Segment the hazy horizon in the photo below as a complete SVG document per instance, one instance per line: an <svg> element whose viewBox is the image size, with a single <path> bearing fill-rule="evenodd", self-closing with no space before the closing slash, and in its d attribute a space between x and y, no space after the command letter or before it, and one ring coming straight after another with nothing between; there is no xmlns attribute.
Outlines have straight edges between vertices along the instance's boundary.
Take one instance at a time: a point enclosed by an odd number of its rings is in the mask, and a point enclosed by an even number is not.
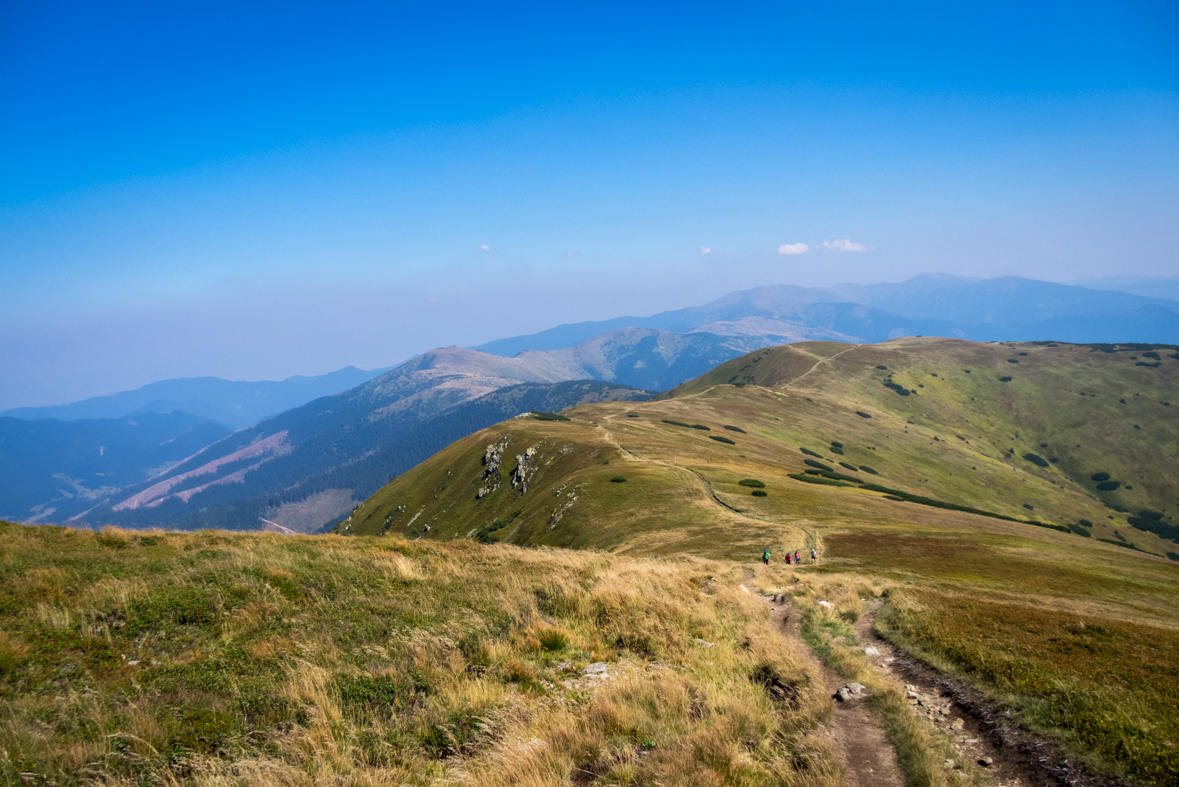
<svg viewBox="0 0 1179 787"><path fill-rule="evenodd" d="M1002 5L963 11L930 4L886 9L862 3L799 11L766 4L723 11L701 5L340 7L122 3L100 8L13 3L0 10L0 288L7 297L0 323L0 409L64 403L180 376L258 380L388 366L436 346L472 345L568 323L684 308L753 286L896 282L923 273L1071 281L1118 276L1173 276L1179 176L1179 11L1171 3Z"/></svg>

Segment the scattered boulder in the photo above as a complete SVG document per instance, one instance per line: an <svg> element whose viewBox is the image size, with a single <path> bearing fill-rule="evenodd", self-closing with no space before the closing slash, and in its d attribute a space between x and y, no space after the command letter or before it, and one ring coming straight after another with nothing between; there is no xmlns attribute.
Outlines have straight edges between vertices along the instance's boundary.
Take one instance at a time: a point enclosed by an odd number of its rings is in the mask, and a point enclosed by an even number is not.
<svg viewBox="0 0 1179 787"><path fill-rule="evenodd" d="M834 696L837 701L844 702L861 697L866 693L866 688L861 684L853 682L845 685L838 689Z"/></svg>

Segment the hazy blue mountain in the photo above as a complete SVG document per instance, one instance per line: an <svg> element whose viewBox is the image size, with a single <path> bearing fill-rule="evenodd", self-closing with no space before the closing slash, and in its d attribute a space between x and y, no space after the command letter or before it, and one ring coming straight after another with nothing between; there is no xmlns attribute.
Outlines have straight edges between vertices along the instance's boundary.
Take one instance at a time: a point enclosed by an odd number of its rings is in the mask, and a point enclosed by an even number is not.
<svg viewBox="0 0 1179 787"><path fill-rule="evenodd" d="M1115 276L1096 279L1080 279L1069 283L1095 290L1114 290L1154 298L1164 298L1179 301L1179 276L1163 277L1121 276Z"/></svg>
<svg viewBox="0 0 1179 787"><path fill-rule="evenodd" d="M703 330L716 335L765 336L791 336L787 341L828 338L837 333L849 341L876 342L903 335L944 336L979 340L1024 340L1051 339L1106 342L1127 341L1179 342L1179 301L1012 277L983 280L927 273L902 282L817 288L775 285L731 293L707 304L643 317L626 317L565 325L534 334L492 341L476 349L509 357L528 350L551 350L626 326L686 333ZM1076 339L1050 333L1063 329ZM1087 326L1086 315L1094 316Z"/></svg>
<svg viewBox="0 0 1179 787"><path fill-rule="evenodd" d="M1161 306L1179 308L1179 301L1112 291L1101 291L1075 286L1015 277L1005 277L982 280L947 275L923 274L902 282L867 285L842 284L829 289L842 299L906 316L950 321L964 326L996 324L1014 326L1036 323L1057 318L1096 313L1132 312L1145 306Z"/></svg>
<svg viewBox="0 0 1179 787"><path fill-rule="evenodd" d="M0 518L16 520L48 518L55 522L90 508L120 488L136 484L158 474L231 433L227 427L188 413L142 414L126 418L71 421L48 419L26 420L0 417Z"/></svg>
<svg viewBox="0 0 1179 787"><path fill-rule="evenodd" d="M837 333L846 340L883 341L893 336L918 334L951 335L958 326L953 322L907 317L845 301L827 290L779 285L732 293L702 306L663 312L647 317L626 317L564 325L534 334L493 341L474 348L495 355L514 356L522 351L560 349L624 327L654 329L677 333L706 332L721 335L784 337L789 341L835 338ZM751 318L758 318L779 323L755 330L748 325L731 325Z"/></svg>
<svg viewBox="0 0 1179 787"><path fill-rule="evenodd" d="M184 412L222 423L232 428L241 428L315 399L352 388L381 374L388 369L368 371L347 367L324 375L314 376L294 376L281 381L240 382L211 377L174 379L155 382L134 390L57 406L19 408L0 413L4 416L26 419L47 418L70 420L116 418L145 413Z"/></svg>

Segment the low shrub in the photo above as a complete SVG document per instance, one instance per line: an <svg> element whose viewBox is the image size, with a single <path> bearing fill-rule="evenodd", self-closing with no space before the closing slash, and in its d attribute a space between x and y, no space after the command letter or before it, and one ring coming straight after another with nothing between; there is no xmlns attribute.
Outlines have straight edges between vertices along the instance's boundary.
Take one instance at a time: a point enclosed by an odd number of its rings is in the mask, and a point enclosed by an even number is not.
<svg viewBox="0 0 1179 787"><path fill-rule="evenodd" d="M744 430L738 427L730 425L725 425L723 429L736 432L743 434L747 434Z"/></svg>
<svg viewBox="0 0 1179 787"><path fill-rule="evenodd" d="M1099 482L1103 482L1109 480L1111 477L1109 473L1103 472L1097 472L1090 477L1092 481Z"/></svg>
<svg viewBox="0 0 1179 787"><path fill-rule="evenodd" d="M885 380L882 384L899 395L904 396L908 396L911 394L910 390L890 380Z"/></svg>
<svg viewBox="0 0 1179 787"><path fill-rule="evenodd" d="M521 515L521 511L517 510L505 519L495 521L491 524L483 527L478 530L475 537L478 542L486 544L497 543L498 539L492 535L494 533L505 528Z"/></svg>
<svg viewBox="0 0 1179 787"><path fill-rule="evenodd" d="M813 475L817 475L835 480L846 481L858 484L864 483L861 479L838 472L813 469L804 470L805 474Z"/></svg>
<svg viewBox="0 0 1179 787"><path fill-rule="evenodd" d="M861 465L859 468L861 471L866 472L873 475L878 475L879 473L871 467Z"/></svg>
<svg viewBox="0 0 1179 787"><path fill-rule="evenodd" d="M752 496L761 497L765 497L769 494L763 489L756 489L751 492Z"/></svg>
<svg viewBox="0 0 1179 787"><path fill-rule="evenodd" d="M808 483L840 487L847 487L851 485L838 481L829 479L819 476L800 474L788 474L790 478Z"/></svg>
<svg viewBox="0 0 1179 787"><path fill-rule="evenodd" d="M1135 367L1144 367L1157 368L1162 364L1159 362L1153 362L1153 363L1138 361L1140 362L1135 363Z"/></svg>
<svg viewBox="0 0 1179 787"><path fill-rule="evenodd" d="M1097 484L1096 489L1100 491L1113 491L1117 489L1121 486L1121 482L1114 480L1110 480Z"/></svg>
<svg viewBox="0 0 1179 787"><path fill-rule="evenodd" d="M1163 522L1163 513L1149 510L1142 510L1135 516L1127 517L1127 522L1136 529L1153 533L1163 538L1179 542L1179 526L1171 525Z"/></svg>
<svg viewBox="0 0 1179 787"><path fill-rule="evenodd" d="M614 476L609 480L613 483L624 483L628 480L622 476Z"/></svg>
<svg viewBox="0 0 1179 787"><path fill-rule="evenodd" d="M739 481L739 485L754 488L765 488L765 483L757 479L747 478Z"/></svg>
<svg viewBox="0 0 1179 787"><path fill-rule="evenodd" d="M1080 524L1069 525L1069 529L1074 533L1085 538L1092 538L1090 531Z"/></svg>
<svg viewBox="0 0 1179 787"><path fill-rule="evenodd" d="M887 370L887 366L883 365L877 365L875 368L879 370Z"/></svg>
<svg viewBox="0 0 1179 787"><path fill-rule="evenodd" d="M637 418L641 417L637 414L632 414L627 414L626 417L631 418Z"/></svg>
<svg viewBox="0 0 1179 787"><path fill-rule="evenodd" d="M856 411L856 415L857 415L863 418L869 419L872 417L870 414L860 411Z"/></svg>
<svg viewBox="0 0 1179 787"><path fill-rule="evenodd" d="M805 455L817 458L824 458L822 455L803 447L799 450Z"/></svg>
<svg viewBox="0 0 1179 787"><path fill-rule="evenodd" d="M838 448L842 449L844 447L842 443L837 441L832 441L829 445L833 448Z"/></svg>
<svg viewBox="0 0 1179 787"><path fill-rule="evenodd" d="M1022 457L1026 460L1040 467L1045 468L1049 467L1049 462L1038 455L1033 453L1027 453Z"/></svg>
<svg viewBox="0 0 1179 787"><path fill-rule="evenodd" d="M731 445L735 445L734 441L728 438L721 436L716 436L710 435L709 438L715 441L726 444Z"/></svg>
<svg viewBox="0 0 1179 787"><path fill-rule="evenodd" d="M809 460L804 460L804 464L810 467L830 472L834 472L832 467L817 461L808 459Z"/></svg>
<svg viewBox="0 0 1179 787"><path fill-rule="evenodd" d="M843 449L835 447L830 447L830 452L837 455L845 455Z"/></svg>
<svg viewBox="0 0 1179 787"><path fill-rule="evenodd" d="M954 510L1008 521L1017 522L1057 530L1063 532L1070 532L1068 527L1030 520L1023 520L993 512L982 510L916 495L876 484L864 484L861 488L882 493L891 498L947 510Z"/></svg>
<svg viewBox="0 0 1179 787"><path fill-rule="evenodd" d="M840 461L842 462L839 462L840 466L852 471L857 471L858 469L857 467L849 463Z"/></svg>
<svg viewBox="0 0 1179 787"><path fill-rule="evenodd" d="M1020 360L1016 359L1007 359L1008 364L1018 364Z"/></svg>
<svg viewBox="0 0 1179 787"><path fill-rule="evenodd" d="M1144 357L1150 358L1158 360L1160 356L1157 352L1151 351L1147 351L1140 354Z"/></svg>
<svg viewBox="0 0 1179 787"><path fill-rule="evenodd" d="M691 428L704 431L710 431L710 427L700 424L692 424Z"/></svg>
<svg viewBox="0 0 1179 787"><path fill-rule="evenodd" d="M683 422L672 420L664 419L660 422L667 424L687 428L691 428L691 425Z"/></svg>
<svg viewBox="0 0 1179 787"><path fill-rule="evenodd" d="M547 421L570 421L570 418L559 414L543 412L532 412L531 415L538 420Z"/></svg>
<svg viewBox="0 0 1179 787"><path fill-rule="evenodd" d="M1013 378L1009 376L1005 376L1000 378L999 377L1000 382L1008 382L1012 381Z"/></svg>
<svg viewBox="0 0 1179 787"><path fill-rule="evenodd" d="M1024 506L1023 507L1028 510L1034 510L1034 507L1031 505L1026 503L1022 505Z"/></svg>

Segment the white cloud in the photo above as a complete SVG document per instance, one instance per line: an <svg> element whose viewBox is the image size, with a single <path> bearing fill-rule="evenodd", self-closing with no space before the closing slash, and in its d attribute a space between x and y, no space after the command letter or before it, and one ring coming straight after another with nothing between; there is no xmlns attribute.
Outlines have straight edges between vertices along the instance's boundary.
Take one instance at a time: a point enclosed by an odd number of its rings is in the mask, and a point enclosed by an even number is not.
<svg viewBox="0 0 1179 787"><path fill-rule="evenodd" d="M709 247L703 247L702 245L701 249L701 253L705 255L708 255L713 253L711 248Z"/></svg>
<svg viewBox="0 0 1179 787"><path fill-rule="evenodd" d="M868 250L866 246L859 243L853 242L849 239L836 239L838 240L826 241L821 245L824 249L841 252L859 252Z"/></svg>
<svg viewBox="0 0 1179 787"><path fill-rule="evenodd" d="M809 246L805 243L788 244L783 244L779 246L777 252L782 255L796 255L804 253L809 250Z"/></svg>
<svg viewBox="0 0 1179 787"><path fill-rule="evenodd" d="M487 252L491 251L490 250L490 246L485 244L484 244L479 247L482 251Z"/></svg>

